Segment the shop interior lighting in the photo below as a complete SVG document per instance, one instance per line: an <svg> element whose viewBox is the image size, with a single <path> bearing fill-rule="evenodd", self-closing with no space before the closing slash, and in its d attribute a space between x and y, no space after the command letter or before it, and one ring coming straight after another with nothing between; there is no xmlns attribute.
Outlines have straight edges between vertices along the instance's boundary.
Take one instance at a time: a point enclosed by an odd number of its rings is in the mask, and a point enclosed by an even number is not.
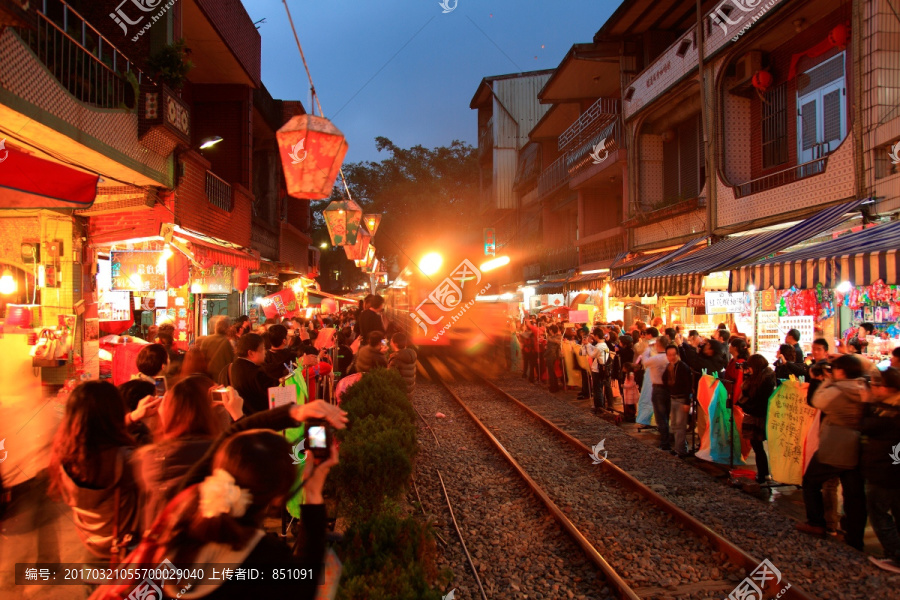
<svg viewBox="0 0 900 600"><path fill-rule="evenodd" d="M0 294L8 295L16 292L17 288L16 282L10 270L6 268L0 278Z"/></svg>
<svg viewBox="0 0 900 600"><path fill-rule="evenodd" d="M836 290L842 294L846 294L851 291L852 287L853 287L850 281L843 281L837 286Z"/></svg>
<svg viewBox="0 0 900 600"><path fill-rule="evenodd" d="M752 294L753 293L757 290L756 289L755 285L751 283L752 284L749 284L747 288L748 292Z"/></svg>
<svg viewBox="0 0 900 600"><path fill-rule="evenodd" d="M163 253L163 257L166 261L172 258L173 254L174 254L171 245L167 243L164 248Z"/></svg>

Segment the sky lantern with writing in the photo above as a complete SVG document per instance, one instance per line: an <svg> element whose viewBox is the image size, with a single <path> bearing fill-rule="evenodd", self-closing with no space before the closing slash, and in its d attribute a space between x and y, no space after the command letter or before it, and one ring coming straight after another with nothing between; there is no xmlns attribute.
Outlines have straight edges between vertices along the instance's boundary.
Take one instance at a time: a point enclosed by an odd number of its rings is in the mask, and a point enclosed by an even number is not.
<svg viewBox="0 0 900 600"><path fill-rule="evenodd" d="M363 210L352 200L332 201L323 212L323 215L333 246L356 245Z"/></svg>
<svg viewBox="0 0 900 600"><path fill-rule="evenodd" d="M327 118L311 115L299 115L292 118L276 132L280 156L282 161L288 194L296 198L305 199L323 199L329 197L347 151L348 147L345 137Z"/></svg>
<svg viewBox="0 0 900 600"><path fill-rule="evenodd" d="M347 258L355 261L360 260L365 258L368 247L371 241L372 237L364 226L359 228L356 244L350 245L345 245L344 248Z"/></svg>

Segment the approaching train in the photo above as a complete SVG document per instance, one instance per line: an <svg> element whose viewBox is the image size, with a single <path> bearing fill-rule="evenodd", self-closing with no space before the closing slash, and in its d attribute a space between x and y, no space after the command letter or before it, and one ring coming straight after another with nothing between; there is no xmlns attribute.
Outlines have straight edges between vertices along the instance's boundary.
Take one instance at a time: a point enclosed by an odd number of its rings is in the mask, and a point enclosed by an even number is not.
<svg viewBox="0 0 900 600"><path fill-rule="evenodd" d="M458 346L468 349L495 343L498 339L509 335L508 316L509 304L499 300L499 287L494 266L504 261L491 261L486 257L477 263L458 250L452 254L432 252L424 256L418 264L408 264L393 285L379 292L385 299L387 317L395 326L406 333L416 346ZM468 256L477 257L478 253L470 252Z"/></svg>

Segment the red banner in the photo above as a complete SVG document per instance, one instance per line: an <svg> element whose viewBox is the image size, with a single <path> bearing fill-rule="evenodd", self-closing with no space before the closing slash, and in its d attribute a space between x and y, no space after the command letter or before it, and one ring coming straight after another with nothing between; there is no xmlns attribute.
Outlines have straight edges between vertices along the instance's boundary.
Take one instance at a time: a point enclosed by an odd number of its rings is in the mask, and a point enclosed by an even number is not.
<svg viewBox="0 0 900 600"><path fill-rule="evenodd" d="M274 294L265 297L258 300L266 318L275 318L292 317L298 315L301 307L292 288L286 288Z"/></svg>

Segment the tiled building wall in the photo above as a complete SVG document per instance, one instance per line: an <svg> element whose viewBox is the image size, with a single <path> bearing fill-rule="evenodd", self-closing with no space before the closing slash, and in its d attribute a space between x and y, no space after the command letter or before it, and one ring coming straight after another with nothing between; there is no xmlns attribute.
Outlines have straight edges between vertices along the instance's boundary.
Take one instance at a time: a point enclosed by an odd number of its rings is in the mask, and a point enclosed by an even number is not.
<svg viewBox="0 0 900 600"><path fill-rule="evenodd" d="M727 180L733 184L745 183L751 179L751 162L750 157L751 133L754 129L751 116L751 100L746 98L725 92L721 95L722 99L722 108L720 121L722 150L720 154L721 158L720 168ZM726 78L723 84L727 90L733 78ZM717 66L721 68L721 60Z"/></svg>
<svg viewBox="0 0 900 600"><path fill-rule="evenodd" d="M658 135L645 135L638 136L639 166L639 175L638 188L635 200L642 209L647 209L663 200L663 144L662 137ZM635 214L636 210L632 207L630 214Z"/></svg>
<svg viewBox="0 0 900 600"><path fill-rule="evenodd" d="M192 108L193 138L195 143L208 136L221 136L223 141L202 154L211 164L211 170L218 176L230 183L239 183L248 189L252 189L252 89L246 86L234 85L193 85L192 90Z"/></svg>
<svg viewBox="0 0 900 600"><path fill-rule="evenodd" d="M718 191L717 204L717 226L726 227L758 220L771 222L773 216L832 203L855 195L853 165L853 136L851 132L837 150L827 158L826 172L769 190L741 198L735 198L733 187L724 184L717 176Z"/></svg>
<svg viewBox="0 0 900 600"><path fill-rule="evenodd" d="M677 241L692 235L700 235L706 230L706 213L705 208L697 211L680 215L663 221L635 228L633 232L633 242L630 250L641 250L656 247L662 247L673 241Z"/></svg>
<svg viewBox="0 0 900 600"><path fill-rule="evenodd" d="M183 158L185 173L175 192L174 222L180 226L246 247L250 247L251 212L252 196L247 190L236 184L232 185L233 195L233 210L228 212L217 207L210 203L206 194L206 169L204 161L193 154L187 154Z"/></svg>
<svg viewBox="0 0 900 600"><path fill-rule="evenodd" d="M258 86L261 82L261 37L252 20L243 6L240 0L195 0L208 17L231 51Z"/></svg>
<svg viewBox="0 0 900 600"><path fill-rule="evenodd" d="M98 110L81 104L56 80L11 28L6 28L0 35L0 103L14 105L18 102L24 102L63 121L71 131L59 130L71 137L77 135L79 142L107 155L135 170L139 170L161 185L171 185L171 180L167 172L167 157L157 154L140 143L138 139L138 119L136 111L116 110ZM18 130L15 123L5 123L12 128ZM45 122L45 117L40 117L37 122Z"/></svg>

